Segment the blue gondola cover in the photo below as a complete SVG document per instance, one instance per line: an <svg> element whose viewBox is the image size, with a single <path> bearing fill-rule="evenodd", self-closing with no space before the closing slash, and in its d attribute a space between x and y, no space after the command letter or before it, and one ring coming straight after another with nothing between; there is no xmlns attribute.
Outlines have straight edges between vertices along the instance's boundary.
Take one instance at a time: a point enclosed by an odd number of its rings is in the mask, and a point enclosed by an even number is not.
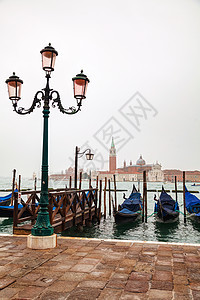
<svg viewBox="0 0 200 300"><path fill-rule="evenodd" d="M189 192L188 191L186 187L185 190L185 196L186 208L188 212L192 214L192 213L196 213L196 216L200 216L200 199L198 198L194 195Z"/></svg>

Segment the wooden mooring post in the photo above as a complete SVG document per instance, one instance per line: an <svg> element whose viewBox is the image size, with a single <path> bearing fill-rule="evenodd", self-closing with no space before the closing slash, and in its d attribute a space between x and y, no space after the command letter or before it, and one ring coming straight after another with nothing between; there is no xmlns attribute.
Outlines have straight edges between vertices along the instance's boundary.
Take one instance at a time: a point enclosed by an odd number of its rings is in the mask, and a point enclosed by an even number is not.
<svg viewBox="0 0 200 300"><path fill-rule="evenodd" d="M114 173L113 177L114 181L114 193L115 199L114 197L115 201L115 210L117 210L117 194L116 189L117 191L116 186L116 177Z"/></svg>
<svg viewBox="0 0 200 300"><path fill-rule="evenodd" d="M108 181L109 197L109 216L111 216L111 191L110 178Z"/></svg>
<svg viewBox="0 0 200 300"><path fill-rule="evenodd" d="M16 173L16 169L14 169L13 171L13 175L12 190L11 203L11 207L13 205L14 197L15 183Z"/></svg>
<svg viewBox="0 0 200 300"><path fill-rule="evenodd" d="M184 211L184 223L186 223L186 209L185 194L185 171L183 171L183 197Z"/></svg>
<svg viewBox="0 0 200 300"><path fill-rule="evenodd" d="M71 190L72 184L72 177L70 175L69 182L69 187Z"/></svg>
<svg viewBox="0 0 200 300"><path fill-rule="evenodd" d="M176 203L178 199L177 186L177 176L175 176L175 199Z"/></svg>
<svg viewBox="0 0 200 300"><path fill-rule="evenodd" d="M147 186L146 175L146 171L143 171L143 215L142 219L143 223L145 218L145 223L147 223Z"/></svg>
<svg viewBox="0 0 200 300"><path fill-rule="evenodd" d="M102 193L102 180L100 180L99 196L99 209L98 222L100 222L101 216L101 207Z"/></svg>
<svg viewBox="0 0 200 300"><path fill-rule="evenodd" d="M105 177L104 191L104 219L106 219L106 195L107 181L107 177Z"/></svg>

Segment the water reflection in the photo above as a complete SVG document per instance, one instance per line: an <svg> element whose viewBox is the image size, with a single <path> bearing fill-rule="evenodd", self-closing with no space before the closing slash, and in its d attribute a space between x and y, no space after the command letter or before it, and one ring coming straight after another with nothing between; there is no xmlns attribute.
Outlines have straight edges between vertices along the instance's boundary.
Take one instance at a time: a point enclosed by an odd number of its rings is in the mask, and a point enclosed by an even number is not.
<svg viewBox="0 0 200 300"><path fill-rule="evenodd" d="M12 234L12 229L13 219L11 218L0 218L0 233Z"/></svg>
<svg viewBox="0 0 200 300"><path fill-rule="evenodd" d="M135 231L142 223L141 220L138 220L134 222L125 222L115 223L113 224L114 238L122 238L120 237L125 236L127 237L130 233L131 232Z"/></svg>
<svg viewBox="0 0 200 300"><path fill-rule="evenodd" d="M192 219L194 218L189 218L188 217L187 222L193 226L193 228L199 232L200 232L200 219L196 218Z"/></svg>
<svg viewBox="0 0 200 300"><path fill-rule="evenodd" d="M174 240L175 235L177 234L177 230L179 226L180 222L179 220L175 221L177 222L167 223L162 222L154 221L155 229L155 234L158 241L164 241L166 242Z"/></svg>

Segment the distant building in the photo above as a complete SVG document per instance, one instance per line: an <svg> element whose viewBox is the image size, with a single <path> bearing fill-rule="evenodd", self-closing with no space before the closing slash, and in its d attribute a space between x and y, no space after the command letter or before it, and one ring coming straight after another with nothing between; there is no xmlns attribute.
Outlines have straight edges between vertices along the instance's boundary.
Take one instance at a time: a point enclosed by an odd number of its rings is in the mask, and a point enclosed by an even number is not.
<svg viewBox="0 0 200 300"><path fill-rule="evenodd" d="M164 175L162 170L161 169L161 165L157 163L155 164L148 164L147 165L141 154L135 165L132 164L132 160L131 160L129 165L128 166L125 160L122 168L117 168L116 163L117 156L116 154L116 150L113 138L112 137L111 147L109 153L109 171L98 171L92 172L92 180L96 179L97 174L98 178L102 180L106 177L107 177L107 179L113 180L113 176L115 173L116 181L139 181L143 180L143 172L145 169L147 173L147 177L148 181L161 181L161 183L164 179Z"/></svg>
<svg viewBox="0 0 200 300"><path fill-rule="evenodd" d="M185 175L187 183L188 182L200 182L200 171L194 170L196 171L186 171Z"/></svg>
<svg viewBox="0 0 200 300"><path fill-rule="evenodd" d="M175 169L170 169L168 170L164 170L164 181L169 182L175 182L175 175L177 179L177 182L182 182L183 180L183 171ZM194 170L196 171L185 171L185 178L186 182L200 182L200 171Z"/></svg>
<svg viewBox="0 0 200 300"><path fill-rule="evenodd" d="M111 172L116 170L116 149L115 147L113 137L112 139L111 148L110 148L109 163L109 171Z"/></svg>

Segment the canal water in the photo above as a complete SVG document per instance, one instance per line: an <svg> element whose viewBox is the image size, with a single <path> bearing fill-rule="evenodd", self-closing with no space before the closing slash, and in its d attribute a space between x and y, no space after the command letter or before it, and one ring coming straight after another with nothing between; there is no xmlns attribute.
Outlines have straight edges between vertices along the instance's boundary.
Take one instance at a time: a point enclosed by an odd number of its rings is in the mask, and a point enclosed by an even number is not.
<svg viewBox="0 0 200 300"><path fill-rule="evenodd" d="M108 216L108 210L107 213L107 219L102 218L100 224L95 223L90 227L84 227L82 232L78 231L76 227L74 227L62 233L63 236L81 237L105 239L139 240L144 241L180 242L183 243L200 243L200 223L193 221L191 218L187 217L187 221L184 225L183 212L183 197L182 193L178 193L178 200L181 213L180 212L179 220L175 223L157 223L153 214L154 208L154 193L148 192L148 216L147 223L143 223L139 221L135 223L116 224L113 217ZM0 218L0 234L12 234L12 219L4 218ZM125 190L126 197L128 197L132 189L133 183L131 182L117 182L117 188ZM0 189L11 188L11 178L0 178ZM65 187L69 183L65 181L51 181L49 183L49 187L56 188ZM22 179L22 189L30 188L32 189L34 184L32 179ZM148 183L148 189L162 189L162 183ZM200 192L200 186L192 186L192 183L186 183L188 190L196 190ZM117 203L119 204L123 202L123 192L117 192ZM174 183L164 183L164 187L170 191L174 190ZM88 181L82 181L82 188L88 188ZM182 190L183 186L182 183L178 183L178 190ZM3 196L8 193L1 192L0 196ZM174 193L170 193L172 197L176 197ZM195 195L200 199L200 193ZM95 187L97 183L93 182L93 187ZM142 183L140 183L140 190L142 190ZM156 193L158 199L159 194ZM39 183L38 184L38 188L40 188ZM138 185L136 182L136 188ZM107 211L108 209L108 203L107 205ZM103 205L102 210L103 212Z"/></svg>

